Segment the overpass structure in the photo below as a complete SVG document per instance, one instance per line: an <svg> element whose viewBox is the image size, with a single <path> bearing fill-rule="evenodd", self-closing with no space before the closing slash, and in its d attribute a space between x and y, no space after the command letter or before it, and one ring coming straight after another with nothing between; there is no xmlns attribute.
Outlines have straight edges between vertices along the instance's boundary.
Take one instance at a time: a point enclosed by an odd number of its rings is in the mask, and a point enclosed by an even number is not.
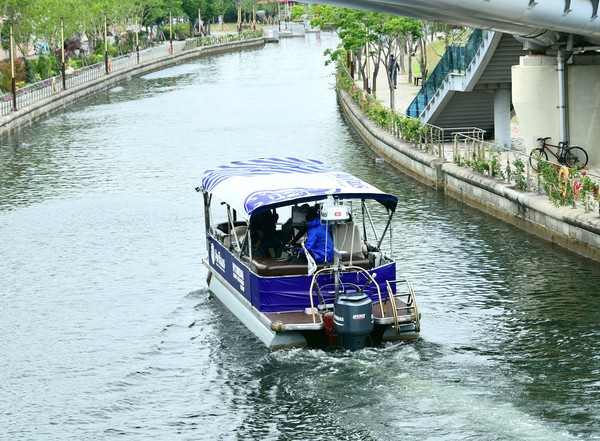
<svg viewBox="0 0 600 441"><path fill-rule="evenodd" d="M585 146L592 165L600 164L600 52L600 31L599 0L325 0L321 2L333 6L346 7L471 27L486 31L486 40L473 56L472 65L468 66L460 78L448 74L436 87L435 96L428 97L426 105L418 109L417 114L422 120L436 121L453 120L443 113L454 112L449 106L456 91L474 93L479 96L479 101L486 100L482 90L487 90L494 118L494 137L504 144L510 139L510 118L513 106L519 120L526 148L534 148L536 137L551 136L556 143L560 141ZM493 74L493 63L495 50L511 47L512 55L505 57L509 79L491 85L483 82ZM505 36L500 38L500 33L512 35L521 44L519 49ZM461 101L455 95L454 102Z"/></svg>

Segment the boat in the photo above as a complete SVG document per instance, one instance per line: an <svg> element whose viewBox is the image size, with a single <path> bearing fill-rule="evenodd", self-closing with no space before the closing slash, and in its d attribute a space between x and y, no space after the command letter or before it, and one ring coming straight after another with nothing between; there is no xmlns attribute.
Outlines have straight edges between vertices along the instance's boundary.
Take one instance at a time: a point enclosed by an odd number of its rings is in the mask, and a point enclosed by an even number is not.
<svg viewBox="0 0 600 441"><path fill-rule="evenodd" d="M203 194L207 256L202 260L208 271L207 279L210 295L218 300L269 348L310 347L320 348L337 347L354 350L388 341L417 339L420 331L420 315L412 284L405 278L397 277L393 251L392 218L397 205L397 198L346 172L336 170L317 160L285 157L239 161L206 170L202 178L202 186L195 189ZM308 246L319 233L321 242Z"/></svg>

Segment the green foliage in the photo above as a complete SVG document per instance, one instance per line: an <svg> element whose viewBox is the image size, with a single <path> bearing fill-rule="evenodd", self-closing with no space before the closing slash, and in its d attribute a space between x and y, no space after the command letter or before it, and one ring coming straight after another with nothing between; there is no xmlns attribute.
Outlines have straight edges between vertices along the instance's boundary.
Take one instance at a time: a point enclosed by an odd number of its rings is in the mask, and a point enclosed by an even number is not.
<svg viewBox="0 0 600 441"><path fill-rule="evenodd" d="M538 164L538 173L540 177L541 186L548 195L550 199L555 206L568 206L573 204L575 198L572 184L570 180L561 179L559 176L561 167L546 161L540 161Z"/></svg>
<svg viewBox="0 0 600 441"><path fill-rule="evenodd" d="M294 5L292 9L291 15L291 19L294 21L297 19L301 19L301 18L305 13L306 15L306 9L303 7L298 5Z"/></svg>
<svg viewBox="0 0 600 441"><path fill-rule="evenodd" d="M172 26L172 36L173 40L183 39L191 37L190 27L190 23L180 23ZM170 36L170 28L168 25L163 28L163 32L166 40L169 40ZM183 38L180 37L183 36Z"/></svg>
<svg viewBox="0 0 600 441"><path fill-rule="evenodd" d="M49 77L50 75L50 64L46 56L42 54L40 54L38 58L35 66L35 70L40 79L45 79Z"/></svg>
<svg viewBox="0 0 600 441"><path fill-rule="evenodd" d="M36 81L35 76L35 61L25 58L24 61L25 76L24 81L27 83L33 83Z"/></svg>
<svg viewBox="0 0 600 441"><path fill-rule="evenodd" d="M11 75L11 62L0 62L0 87L4 93L8 93L12 90ZM14 59L15 67L15 83L24 82L26 74L24 64L22 59Z"/></svg>
<svg viewBox="0 0 600 441"><path fill-rule="evenodd" d="M102 56L102 60L104 59L105 45L104 40L98 40L96 46L94 50L94 54ZM110 58L115 57L119 55L119 50L117 46L112 45L109 40L108 45L108 54Z"/></svg>
<svg viewBox="0 0 600 441"><path fill-rule="evenodd" d="M421 124L418 120L410 118L404 118L401 125L401 133L403 138L415 144L419 143L421 139L420 133Z"/></svg>
<svg viewBox="0 0 600 441"><path fill-rule="evenodd" d="M522 190L526 190L528 186L525 174L525 165L523 161L519 158L512 163L513 167L508 169L508 175L510 180L516 183L516 186Z"/></svg>

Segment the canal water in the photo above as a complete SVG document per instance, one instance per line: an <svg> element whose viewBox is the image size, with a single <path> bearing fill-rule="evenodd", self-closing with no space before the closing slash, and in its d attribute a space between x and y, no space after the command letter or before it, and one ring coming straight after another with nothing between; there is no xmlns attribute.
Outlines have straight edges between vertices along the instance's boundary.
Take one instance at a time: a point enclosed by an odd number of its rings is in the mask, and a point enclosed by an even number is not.
<svg viewBox="0 0 600 441"><path fill-rule="evenodd" d="M0 141L0 437L4 440L396 440L600 440L600 265L474 210L408 178L387 164L380 164L344 120L336 99L331 66L324 67L323 50L336 44L335 36L327 33L285 40L259 49L202 58L135 79L84 100ZM353 353L302 349L270 352L208 294L201 258L205 255L201 197L195 192L204 169L233 160L282 155L315 158L350 172L400 197L394 224L399 275L409 277L415 287L423 316L421 339L409 344L390 344Z"/></svg>

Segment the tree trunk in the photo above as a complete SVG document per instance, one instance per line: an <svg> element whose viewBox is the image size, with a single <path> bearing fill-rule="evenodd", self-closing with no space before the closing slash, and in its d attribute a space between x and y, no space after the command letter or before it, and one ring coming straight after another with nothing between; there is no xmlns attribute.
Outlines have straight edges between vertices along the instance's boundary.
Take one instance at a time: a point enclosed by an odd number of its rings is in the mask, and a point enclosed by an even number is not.
<svg viewBox="0 0 600 441"><path fill-rule="evenodd" d="M421 76L423 77L423 81L425 81L425 77L427 72L427 60L426 41L423 37L418 40L418 44L420 53L419 64L421 71Z"/></svg>
<svg viewBox="0 0 600 441"><path fill-rule="evenodd" d="M408 54L408 82L411 83L413 82L412 61L413 55L414 55L410 36L407 40Z"/></svg>
<svg viewBox="0 0 600 441"><path fill-rule="evenodd" d="M372 89L372 94L375 95L376 89L376 84L377 76L379 71L380 65L382 58L382 44L380 41L378 44L378 50L376 56L376 62L373 70Z"/></svg>
<svg viewBox="0 0 600 441"><path fill-rule="evenodd" d="M406 45L404 41L399 46L398 60L399 60L400 71L402 75L405 75L406 73L405 59L406 51L405 49Z"/></svg>

